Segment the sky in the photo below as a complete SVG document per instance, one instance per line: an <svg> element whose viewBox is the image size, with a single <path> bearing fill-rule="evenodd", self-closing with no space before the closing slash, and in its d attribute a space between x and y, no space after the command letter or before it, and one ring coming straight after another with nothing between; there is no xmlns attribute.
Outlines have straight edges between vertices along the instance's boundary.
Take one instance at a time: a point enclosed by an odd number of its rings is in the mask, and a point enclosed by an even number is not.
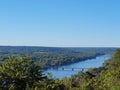
<svg viewBox="0 0 120 90"><path fill-rule="evenodd" d="M21 46L41 46L60 47L120 47L120 0L0 0L0 45Z"/></svg>

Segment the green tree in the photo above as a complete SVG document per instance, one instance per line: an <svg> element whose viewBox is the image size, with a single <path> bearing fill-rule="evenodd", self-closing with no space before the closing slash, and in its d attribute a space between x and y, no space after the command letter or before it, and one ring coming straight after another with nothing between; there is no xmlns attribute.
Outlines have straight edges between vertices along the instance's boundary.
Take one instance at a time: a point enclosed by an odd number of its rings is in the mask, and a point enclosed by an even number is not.
<svg viewBox="0 0 120 90"><path fill-rule="evenodd" d="M35 82L37 82L41 81L46 78L43 74L43 72L40 67L41 66L38 66L33 62L29 56L23 57L20 56L16 58L11 56L10 58L3 63L0 67L0 80L1 86L3 89L16 90L25 90L25 89L27 85L32 86L33 86Z"/></svg>
<svg viewBox="0 0 120 90"><path fill-rule="evenodd" d="M57 79L54 79L54 82L47 85L46 90L66 90L66 88L62 81Z"/></svg>

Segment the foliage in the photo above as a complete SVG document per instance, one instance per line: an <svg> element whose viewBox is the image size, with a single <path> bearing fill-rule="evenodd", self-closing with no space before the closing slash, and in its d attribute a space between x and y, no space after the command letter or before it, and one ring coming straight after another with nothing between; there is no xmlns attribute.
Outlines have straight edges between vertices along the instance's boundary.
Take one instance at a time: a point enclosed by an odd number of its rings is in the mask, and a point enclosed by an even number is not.
<svg viewBox="0 0 120 90"><path fill-rule="evenodd" d="M88 59L95 58L96 56L105 54L112 53L115 51L115 48L62 48L56 47L58 48L54 47L41 47L19 46L0 46L0 62L2 62L7 59L10 55L12 55L16 57L18 57L18 55L20 55L25 56L27 52L28 53L29 53L32 59L40 66L42 67L40 68L47 69L52 67L55 68L60 66L69 64L81 61Z"/></svg>
<svg viewBox="0 0 120 90"><path fill-rule="evenodd" d="M1 86L3 89L16 90L24 90L26 87L26 85L30 85L28 86L34 85L35 82L38 82L44 79L45 78L40 67L35 64L28 56L24 57L18 56L20 57L14 58L16 57L11 57L3 63L0 67L0 76Z"/></svg>
<svg viewBox="0 0 120 90"><path fill-rule="evenodd" d="M111 59L105 62L102 67L96 68L92 68L88 70L85 72L80 72L76 75L71 76L70 78L66 78L66 77L61 80L53 78L52 77L50 73L49 76L46 80L43 74L42 69L33 62L30 57L26 56L27 57L22 57L20 56L16 58L15 57L11 57L3 63L0 67L0 89L5 90L120 90L120 49L118 49ZM66 57L68 58L67 55Z"/></svg>

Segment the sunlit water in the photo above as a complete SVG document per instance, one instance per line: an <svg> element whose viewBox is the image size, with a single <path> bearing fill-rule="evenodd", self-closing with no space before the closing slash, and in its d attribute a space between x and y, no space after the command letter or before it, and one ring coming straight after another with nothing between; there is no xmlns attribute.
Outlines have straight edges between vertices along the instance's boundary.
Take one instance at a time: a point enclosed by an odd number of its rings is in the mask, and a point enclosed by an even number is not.
<svg viewBox="0 0 120 90"><path fill-rule="evenodd" d="M89 68L96 68L102 66L102 65L106 59L107 60L110 59L111 56L109 55L101 55L103 56L99 56L93 59L88 59L84 61L82 61L68 65L62 66L57 69L49 69L44 73L48 73L48 72L52 73L52 75L53 77L61 79L61 78L66 77L70 77L72 75L76 74L80 71L83 70L83 69L80 68L87 68L85 69L84 70L88 69Z"/></svg>

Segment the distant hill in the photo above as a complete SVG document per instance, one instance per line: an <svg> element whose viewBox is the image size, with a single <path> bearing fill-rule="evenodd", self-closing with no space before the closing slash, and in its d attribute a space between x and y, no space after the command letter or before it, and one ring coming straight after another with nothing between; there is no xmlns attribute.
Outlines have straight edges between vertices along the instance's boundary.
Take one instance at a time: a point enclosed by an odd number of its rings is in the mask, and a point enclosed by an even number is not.
<svg viewBox="0 0 120 90"><path fill-rule="evenodd" d="M59 53L73 53L71 52L75 53L80 52L82 53L87 52L91 52L106 53L110 53L115 51L117 49L115 48L109 48L105 47L107 48L100 47L96 48L97 47L93 48L95 47L90 48L92 47L79 47L81 48L75 47L76 48L72 47L71 48L69 47L70 48L64 47L66 48L60 47L45 47L31 46L0 46L0 53L11 54L17 54L15 53L20 54L24 54L28 53L33 54L35 52L44 52Z"/></svg>
<svg viewBox="0 0 120 90"><path fill-rule="evenodd" d="M0 46L0 60L1 62L7 59L8 57L12 55L13 56L17 57L19 55L25 56L26 54L30 54L31 58L37 62L40 66L44 68L48 68L50 67L64 65L73 63L87 59L97 57L95 56L107 54L111 54L115 52L116 48L104 48L100 47L98 48L94 47L96 48L84 47L77 48L71 47L72 48L68 47L70 48L64 47L41 47L25 46Z"/></svg>

